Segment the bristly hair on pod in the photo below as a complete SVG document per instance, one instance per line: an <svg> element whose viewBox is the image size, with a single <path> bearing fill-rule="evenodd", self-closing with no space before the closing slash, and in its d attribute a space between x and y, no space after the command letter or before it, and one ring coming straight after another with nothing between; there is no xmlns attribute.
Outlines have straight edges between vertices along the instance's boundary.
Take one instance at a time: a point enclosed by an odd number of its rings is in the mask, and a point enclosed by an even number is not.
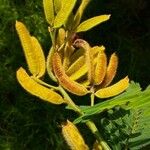
<svg viewBox="0 0 150 150"><path fill-rule="evenodd" d="M62 133L64 137L65 140L69 146L70 146L71 150L89 150L88 146L85 144L84 140L76 126L71 122L68 120L67 121L67 122L63 124L62 125Z"/></svg>
<svg viewBox="0 0 150 150"><path fill-rule="evenodd" d="M107 57L104 51L105 50L100 50L97 57L97 61L95 69L94 82L95 85L99 85L103 80L105 76L107 64Z"/></svg>
<svg viewBox="0 0 150 150"><path fill-rule="evenodd" d="M67 90L72 93L80 96L85 95L88 93L88 90L82 85L70 79L66 74L62 65L61 59L58 53L56 51L53 56L53 61L52 61L54 73L55 73L56 77L58 80L60 84L61 85Z"/></svg>
<svg viewBox="0 0 150 150"><path fill-rule="evenodd" d="M111 83L115 76L117 71L118 63L118 58L116 54L117 53L113 53L110 58L106 73L105 77L103 81L100 86L101 87L106 87Z"/></svg>
<svg viewBox="0 0 150 150"><path fill-rule="evenodd" d="M96 96L100 98L108 98L114 96L115 96L121 93L127 89L129 85L129 79L127 75L126 77L122 79L118 82L114 84L111 86L104 88L101 89L96 92L95 95Z"/></svg>
<svg viewBox="0 0 150 150"><path fill-rule="evenodd" d="M23 68L19 68L16 73L17 79L20 84L25 90L31 94L40 98L43 100L47 101L54 104L61 104L65 102L61 96L62 95L60 95L52 90L44 86L43 86L35 81L35 80L30 77Z"/></svg>
<svg viewBox="0 0 150 150"><path fill-rule="evenodd" d="M73 45L77 48L83 48L85 51L85 57L86 63L88 70L88 79L91 84L93 83L94 70L94 66L92 62L93 60L93 54L91 50L91 48L89 44L89 43L82 39L79 39L75 40L75 41Z"/></svg>

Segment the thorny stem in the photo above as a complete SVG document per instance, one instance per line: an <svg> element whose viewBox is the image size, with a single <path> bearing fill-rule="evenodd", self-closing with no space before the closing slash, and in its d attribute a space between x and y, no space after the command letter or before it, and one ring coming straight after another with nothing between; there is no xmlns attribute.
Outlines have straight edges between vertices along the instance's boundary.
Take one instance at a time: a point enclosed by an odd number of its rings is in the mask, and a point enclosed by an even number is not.
<svg viewBox="0 0 150 150"><path fill-rule="evenodd" d="M86 124L91 131L95 136L99 143L102 147L104 150L111 150L107 143L104 141L102 137L94 123L95 122L93 122L89 120L85 122L87 123ZM58 86L59 90L64 97L67 102L67 104L73 108L73 110L75 110L79 115L83 115L84 114L81 110L72 100L66 91L60 86L59 87Z"/></svg>

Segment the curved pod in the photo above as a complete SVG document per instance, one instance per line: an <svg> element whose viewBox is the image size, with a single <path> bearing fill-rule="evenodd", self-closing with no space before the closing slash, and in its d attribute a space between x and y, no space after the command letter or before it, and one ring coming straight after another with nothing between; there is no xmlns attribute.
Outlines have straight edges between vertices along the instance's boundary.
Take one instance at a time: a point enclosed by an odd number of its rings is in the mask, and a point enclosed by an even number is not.
<svg viewBox="0 0 150 150"><path fill-rule="evenodd" d="M56 76L60 84L67 90L72 93L80 96L85 95L88 93L88 90L82 85L72 80L66 75L62 65L61 59L58 53L56 53L58 52L54 53L53 58L53 63L52 61L53 67L53 69Z"/></svg>

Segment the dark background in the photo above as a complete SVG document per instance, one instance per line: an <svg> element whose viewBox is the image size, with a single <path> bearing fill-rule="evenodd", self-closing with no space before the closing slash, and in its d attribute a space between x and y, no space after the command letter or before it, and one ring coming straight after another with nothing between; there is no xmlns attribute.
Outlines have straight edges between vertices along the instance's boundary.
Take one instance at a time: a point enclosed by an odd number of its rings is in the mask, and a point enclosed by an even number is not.
<svg viewBox="0 0 150 150"><path fill-rule="evenodd" d="M45 20L42 5L42 0L0 0L0 149L3 150L9 149L14 150L24 150L28 149L33 150L45 150L50 149L63 150L67 149L66 145L62 137L60 127L60 122L66 118L73 119L76 115L69 111L65 111L63 106L57 106L41 101L25 92L16 81L15 72L21 66L26 67L26 63L18 37L15 30L15 19L25 23L32 34L40 40L46 56L50 45L50 38L47 31L47 24ZM104 23L81 35L85 39L92 45L99 45L103 44L106 48L106 52L109 57L115 50L119 57L119 67L116 80L121 78L128 74L130 79L140 83L143 88L147 87L150 83L150 48L149 50L150 42L150 14L148 0L92 0L85 12L83 19L84 20L91 17L102 14L111 14L111 19ZM87 136L87 130L81 126L81 131ZM86 141L90 143L90 140Z"/></svg>

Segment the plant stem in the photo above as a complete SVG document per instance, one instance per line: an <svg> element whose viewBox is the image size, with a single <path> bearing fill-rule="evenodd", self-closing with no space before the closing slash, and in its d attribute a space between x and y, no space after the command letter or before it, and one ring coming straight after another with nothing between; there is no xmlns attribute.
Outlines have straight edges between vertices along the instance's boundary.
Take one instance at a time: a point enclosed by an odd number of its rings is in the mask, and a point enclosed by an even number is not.
<svg viewBox="0 0 150 150"><path fill-rule="evenodd" d="M94 123L95 122L93 122L89 120L86 122L86 124L88 127L92 132L95 136L99 143L102 147L104 150L111 150L107 143L104 141L102 137ZM59 88L58 86L59 90L64 97L67 103L70 107L72 107L73 110L77 112L80 116L84 114L81 110L72 100L68 94L63 88L64 87L59 86Z"/></svg>
<svg viewBox="0 0 150 150"><path fill-rule="evenodd" d="M91 90L91 97L90 95L91 99L91 106L94 106L94 99L95 97L94 92L94 88L92 86L90 92Z"/></svg>
<svg viewBox="0 0 150 150"><path fill-rule="evenodd" d="M95 122L93 122L89 120L89 121L86 122L86 124L93 134L94 134L100 145L100 147L101 145L103 149L106 150L111 150L111 148L109 146L104 140L98 130L94 123Z"/></svg>
<svg viewBox="0 0 150 150"><path fill-rule="evenodd" d="M72 100L66 91L60 86L59 87L58 86L59 90L64 97L64 98L68 105L72 107L73 111L74 110L81 115L83 115L83 113L80 109Z"/></svg>
<svg viewBox="0 0 150 150"><path fill-rule="evenodd" d="M57 90L58 90L58 87L56 87L46 83L43 81L33 76L31 78L42 85L43 85L50 88Z"/></svg>

